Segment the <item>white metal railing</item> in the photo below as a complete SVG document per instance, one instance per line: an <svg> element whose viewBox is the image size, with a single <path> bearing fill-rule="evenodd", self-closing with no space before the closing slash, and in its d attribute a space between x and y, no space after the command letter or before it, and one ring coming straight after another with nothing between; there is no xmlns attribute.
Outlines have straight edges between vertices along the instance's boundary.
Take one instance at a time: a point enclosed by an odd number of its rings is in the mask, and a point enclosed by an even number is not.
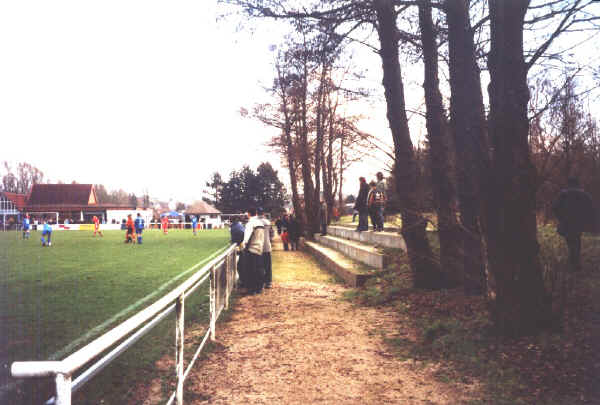
<svg viewBox="0 0 600 405"><path fill-rule="evenodd" d="M11 368L12 376L17 378L54 377L56 386L56 396L48 400L45 404L70 405L72 394L103 369L172 312L176 311L176 323L175 327L176 343L175 369L177 378L176 390L170 397L167 404L172 404L175 400L177 405L183 405L183 384L206 342L209 336L214 341L216 321L223 309L227 309L230 296L235 284L237 258L235 245L231 245L222 253L165 296L112 329L61 361L39 361L13 362ZM210 279L210 322L203 339L186 369L184 369L184 315L185 299L208 279ZM90 366L73 381L72 376L85 365L105 352L119 342L119 344Z"/></svg>

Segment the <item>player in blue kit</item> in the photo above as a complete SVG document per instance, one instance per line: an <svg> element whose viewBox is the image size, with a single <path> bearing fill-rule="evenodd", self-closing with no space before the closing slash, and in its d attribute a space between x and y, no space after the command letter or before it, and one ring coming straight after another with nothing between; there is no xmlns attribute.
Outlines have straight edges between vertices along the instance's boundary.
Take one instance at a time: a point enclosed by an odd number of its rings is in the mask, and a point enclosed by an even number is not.
<svg viewBox="0 0 600 405"><path fill-rule="evenodd" d="M193 233L194 236L197 235L198 218L194 215L191 217Z"/></svg>
<svg viewBox="0 0 600 405"><path fill-rule="evenodd" d="M41 242L42 242L42 246L51 246L51 239L52 229L47 220L44 220L42 235Z"/></svg>
<svg viewBox="0 0 600 405"><path fill-rule="evenodd" d="M144 220L141 216L140 213L138 213L134 223L137 238L137 242L138 244L142 244L142 234L145 224Z"/></svg>
<svg viewBox="0 0 600 405"><path fill-rule="evenodd" d="M30 222L29 215L25 215L25 216L23 219L22 223L23 239L29 239L30 235Z"/></svg>

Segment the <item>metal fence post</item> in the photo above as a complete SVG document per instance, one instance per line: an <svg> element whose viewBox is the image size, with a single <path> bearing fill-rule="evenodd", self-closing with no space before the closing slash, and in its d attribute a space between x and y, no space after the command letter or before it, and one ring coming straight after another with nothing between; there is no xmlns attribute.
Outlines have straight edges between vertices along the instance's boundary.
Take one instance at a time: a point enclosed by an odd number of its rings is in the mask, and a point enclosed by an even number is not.
<svg viewBox="0 0 600 405"><path fill-rule="evenodd" d="M229 309L230 286L231 280L230 274L231 258L231 252L227 254L225 264L226 280L225 302L225 310Z"/></svg>
<svg viewBox="0 0 600 405"><path fill-rule="evenodd" d="M216 341L216 335L215 331L216 325L216 282L216 266L212 265L210 272L210 295L209 293L210 301L210 331L211 341Z"/></svg>
<svg viewBox="0 0 600 405"><path fill-rule="evenodd" d="M176 400L176 405L183 405L183 391L184 369L184 298L184 294L182 294L177 298L176 309L176 373L177 377Z"/></svg>
<svg viewBox="0 0 600 405"><path fill-rule="evenodd" d="M56 405L71 405L71 376L66 374L61 373L57 373L55 377L56 389Z"/></svg>

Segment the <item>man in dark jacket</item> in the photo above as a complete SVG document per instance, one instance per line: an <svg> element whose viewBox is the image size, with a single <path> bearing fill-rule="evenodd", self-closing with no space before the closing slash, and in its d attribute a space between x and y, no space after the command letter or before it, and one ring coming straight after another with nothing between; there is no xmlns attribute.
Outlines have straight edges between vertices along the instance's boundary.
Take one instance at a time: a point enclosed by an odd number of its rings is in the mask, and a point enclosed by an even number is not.
<svg viewBox="0 0 600 405"><path fill-rule="evenodd" d="M358 226L356 230L360 232L361 231L368 231L368 213L367 198L369 191L369 187L364 177L360 177L359 182L360 186L358 196L355 202L354 209L358 211L359 215L359 221Z"/></svg>
<svg viewBox="0 0 600 405"><path fill-rule="evenodd" d="M289 223L288 227L290 246L291 250L298 250L298 244L301 233L300 224L298 220L294 214L289 217Z"/></svg>
<svg viewBox="0 0 600 405"><path fill-rule="evenodd" d="M564 237L568 246L569 254L569 260L572 271L577 271L581 269L581 263L580 259L581 249L581 236L582 232L593 232L595 227L595 212L591 196L580 187L578 179L573 177L568 179L567 188L562 190L553 206L553 211L558 221L558 225L557 232Z"/></svg>
<svg viewBox="0 0 600 405"><path fill-rule="evenodd" d="M321 199L319 207L318 214L321 231L321 235L324 236L327 234L328 217L327 206L326 202L322 199Z"/></svg>
<svg viewBox="0 0 600 405"><path fill-rule="evenodd" d="M236 243L234 244L240 245L244 238L244 232L245 230L238 217L234 217L232 221L232 224L230 228L231 242L232 243Z"/></svg>

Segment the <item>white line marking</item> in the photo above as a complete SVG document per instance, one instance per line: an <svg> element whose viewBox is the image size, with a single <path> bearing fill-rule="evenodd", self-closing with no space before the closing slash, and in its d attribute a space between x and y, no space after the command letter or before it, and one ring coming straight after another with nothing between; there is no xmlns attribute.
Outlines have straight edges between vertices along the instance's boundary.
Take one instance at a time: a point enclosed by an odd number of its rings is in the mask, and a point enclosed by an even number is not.
<svg viewBox="0 0 600 405"><path fill-rule="evenodd" d="M199 266L205 263L224 251L230 246L226 245L212 254L173 278L162 285L156 290L143 298L132 304L109 319L70 343L62 349L49 356L49 360L55 360L70 352L73 348L77 346L82 342L101 332L107 327L121 317L140 306L157 295L176 281L197 268ZM21 381L7 383L0 387L0 399L8 392L14 389Z"/></svg>
<svg viewBox="0 0 600 405"><path fill-rule="evenodd" d="M56 360L68 353L82 342L101 332L108 326L129 312L137 308L151 299L170 286L174 282L181 278L223 251L230 246L227 245L196 264L173 278L162 285L158 289L119 312L109 319L94 328L70 343L62 349L56 352L49 357L49 360Z"/></svg>

